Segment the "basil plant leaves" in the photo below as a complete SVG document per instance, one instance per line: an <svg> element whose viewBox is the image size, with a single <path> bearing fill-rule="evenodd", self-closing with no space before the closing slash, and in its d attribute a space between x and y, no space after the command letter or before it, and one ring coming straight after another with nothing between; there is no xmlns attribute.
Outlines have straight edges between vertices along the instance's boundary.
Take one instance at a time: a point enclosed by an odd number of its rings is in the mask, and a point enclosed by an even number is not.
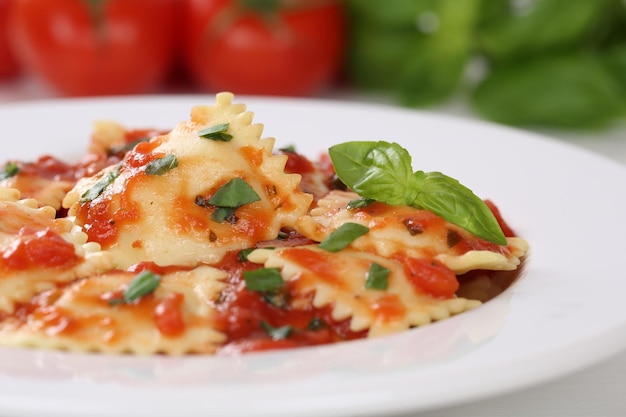
<svg viewBox="0 0 626 417"><path fill-rule="evenodd" d="M461 227L480 238L501 245L507 245L506 238L494 215L485 203L469 189L461 184L457 180L438 172L413 171L411 157L407 150L396 143L381 141L351 141L329 147L329 154L338 176L345 185L366 199L371 199L391 205L406 205L431 211L449 222Z"/></svg>

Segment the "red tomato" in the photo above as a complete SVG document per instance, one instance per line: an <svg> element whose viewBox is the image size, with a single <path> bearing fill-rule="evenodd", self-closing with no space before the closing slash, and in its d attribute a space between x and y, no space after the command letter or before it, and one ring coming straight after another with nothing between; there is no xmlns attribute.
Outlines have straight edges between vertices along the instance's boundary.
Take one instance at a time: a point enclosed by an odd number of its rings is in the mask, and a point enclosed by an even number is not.
<svg viewBox="0 0 626 417"><path fill-rule="evenodd" d="M183 14L185 23L185 59L190 74L201 88L210 91L229 91L239 94L284 95L306 95L315 93L334 81L340 71L345 39L345 22L342 8L338 2L330 0L315 0L277 1L277 10L263 12L256 10L262 2L249 0L184 0Z"/></svg>
<svg viewBox="0 0 626 417"><path fill-rule="evenodd" d="M0 0L0 79L6 79L14 76L18 74L20 70L20 68L10 45L8 27L8 16L10 4L10 0Z"/></svg>
<svg viewBox="0 0 626 417"><path fill-rule="evenodd" d="M455 273L438 261L426 259L408 257L404 261L404 269L408 279L415 287L437 298L451 298L460 286Z"/></svg>
<svg viewBox="0 0 626 417"><path fill-rule="evenodd" d="M17 241L2 253L2 259L7 267L15 270L31 268L37 266L44 268L68 267L76 264L78 260L73 244L66 241L57 233L48 229L40 231L34 231L27 228L22 228L18 234L23 238Z"/></svg>
<svg viewBox="0 0 626 417"><path fill-rule="evenodd" d="M23 67L48 82L62 93L70 95L93 95L130 94L150 91L158 87L170 70L175 44L175 24L176 0L14 0L11 16L11 32L14 48Z"/></svg>

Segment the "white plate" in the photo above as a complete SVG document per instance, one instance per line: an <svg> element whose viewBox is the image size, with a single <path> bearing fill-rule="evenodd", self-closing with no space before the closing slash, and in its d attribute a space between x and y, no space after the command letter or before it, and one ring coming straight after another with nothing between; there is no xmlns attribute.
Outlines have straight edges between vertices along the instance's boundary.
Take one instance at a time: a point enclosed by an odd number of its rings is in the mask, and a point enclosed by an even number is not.
<svg viewBox="0 0 626 417"><path fill-rule="evenodd" d="M430 326L379 339L328 346L256 354L235 358L211 357L130 357L0 348L0 415L5 417L174 416L386 416L398 413L431 409L501 394L570 373L615 354L626 346L626 310L623 303L626 281L623 267L626 201L626 169L621 165L552 140L503 127L397 108L324 101L250 98L236 97L255 113L255 121L265 125L265 136L276 136L278 146L294 145L312 158L332 144L349 140L395 140L412 152L415 170L440 171L459 179L482 197L492 199L519 234L532 244L524 276L504 293L477 309ZM171 128L176 122L186 119L192 104L213 104L213 96L154 97L45 101L0 107L0 124L4 158L31 158L47 152L70 160L83 154L94 119L112 119L133 127Z"/></svg>

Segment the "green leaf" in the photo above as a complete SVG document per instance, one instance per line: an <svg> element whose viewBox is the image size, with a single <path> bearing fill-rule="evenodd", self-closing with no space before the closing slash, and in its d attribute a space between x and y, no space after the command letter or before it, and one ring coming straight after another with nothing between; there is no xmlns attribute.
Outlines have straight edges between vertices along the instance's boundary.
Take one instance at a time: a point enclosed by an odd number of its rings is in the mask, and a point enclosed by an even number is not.
<svg viewBox="0 0 626 417"><path fill-rule="evenodd" d="M369 232L369 228L360 224L348 222L342 225L333 232L323 241L319 245L320 248L330 252L337 252L343 249L359 237Z"/></svg>
<svg viewBox="0 0 626 417"><path fill-rule="evenodd" d="M244 271L243 274L246 287L249 290L258 292L275 291L283 287L284 281L280 273L279 268L260 268L260 269L248 271Z"/></svg>
<svg viewBox="0 0 626 417"><path fill-rule="evenodd" d="M329 152L338 176L344 184L366 199L373 199L389 205L407 205L432 211L447 221L462 227L479 237L501 245L507 244L506 239L497 221L487 205L470 190L454 179L438 172L426 173L419 171L412 173L411 158L408 152L398 144L380 141L378 142L348 142L331 147Z"/></svg>
<svg viewBox="0 0 626 417"><path fill-rule="evenodd" d="M394 205L404 204L405 198L405 185L412 174L411 157L409 153L398 144L381 141L377 142L355 141L335 145L329 148L329 153L336 172L340 179L350 188L363 197L385 202Z"/></svg>
<svg viewBox="0 0 626 417"><path fill-rule="evenodd" d="M4 168L0 173L0 180L4 180L12 177L18 174L20 170L18 165L14 162L7 162L4 167Z"/></svg>
<svg viewBox="0 0 626 417"><path fill-rule="evenodd" d="M178 166L178 161L175 155L171 154L167 154L167 155L161 158L152 161L146 165L145 172L148 175L155 175L159 176L164 174L169 171Z"/></svg>
<svg viewBox="0 0 626 417"><path fill-rule="evenodd" d="M362 88L393 93L404 104L411 106L422 106L436 104L449 97L458 88L467 67L468 59L473 51L475 30L479 12L494 0L388 0L383 8L379 1L347 0L346 5L350 20L349 31L350 47L346 51L346 70L352 83Z"/></svg>
<svg viewBox="0 0 626 417"><path fill-rule="evenodd" d="M438 172L425 173L421 171L416 171L410 184L417 192L414 200L408 202L411 206L424 208L436 214L451 223L458 225L478 237L502 245L506 245L507 241L501 228L492 212L484 202L469 189L461 184L457 180Z"/></svg>
<svg viewBox="0 0 626 417"><path fill-rule="evenodd" d="M202 130L198 132L198 135L203 138L219 141L227 142L233 139L233 135L226 133L229 127L229 123L224 123L216 125L207 128Z"/></svg>
<svg viewBox="0 0 626 417"><path fill-rule="evenodd" d="M89 189L82 194L80 199L80 203L90 202L96 198L111 184L112 184L119 174L121 163L114 168L106 174Z"/></svg>
<svg viewBox="0 0 626 417"><path fill-rule="evenodd" d="M359 208L363 208L366 207L376 201L374 199L360 198L361 199L357 199L349 201L346 207L347 209L351 210Z"/></svg>
<svg viewBox="0 0 626 417"><path fill-rule="evenodd" d="M308 324L307 327L308 330L316 331L327 327L326 323L320 318L318 317L313 317Z"/></svg>
<svg viewBox="0 0 626 417"><path fill-rule="evenodd" d="M265 291L260 293L264 301L271 305L281 309L287 308L288 304L288 293L285 291L278 290L274 291Z"/></svg>
<svg viewBox="0 0 626 417"><path fill-rule="evenodd" d="M272 326L268 323L264 321L260 321L260 325L270 336L274 340L282 340L288 338L293 331L293 326L287 325L276 328Z"/></svg>
<svg viewBox="0 0 626 417"><path fill-rule="evenodd" d="M259 196L250 185L247 184L243 179L236 177L231 180L224 185L210 198L208 203L220 207L224 207L237 208L243 205L255 202L260 200Z"/></svg>
<svg viewBox="0 0 626 417"><path fill-rule="evenodd" d="M555 52L580 49L594 36L605 31L607 23L619 7L614 0L549 0L512 2L508 0L489 0L482 3L501 3L497 11L491 4L492 13L485 16L475 32L475 40L480 51L497 63L508 62L522 63L530 57L539 56L547 57Z"/></svg>
<svg viewBox="0 0 626 417"><path fill-rule="evenodd" d="M510 65L495 66L472 93L471 104L474 110L485 118L501 123L516 126L578 128L602 128L624 116L625 104L623 89L618 79L604 63L599 55L585 51L575 53L543 56Z"/></svg>
<svg viewBox="0 0 626 417"><path fill-rule="evenodd" d="M237 257L240 262L247 262L248 260L248 255L258 248L248 248L240 250L237 254Z"/></svg>
<svg viewBox="0 0 626 417"><path fill-rule="evenodd" d="M390 270L377 263L373 262L371 265L366 278L365 287L367 289L386 290L388 287L388 275L390 274Z"/></svg>
<svg viewBox="0 0 626 417"><path fill-rule="evenodd" d="M122 303L130 303L138 299L155 291L159 284L161 279L161 276L148 270L145 270L136 275L125 290L121 299L117 298L109 300L109 305L114 305Z"/></svg>
<svg viewBox="0 0 626 417"><path fill-rule="evenodd" d="M217 207L211 215L211 220L216 222L221 223L227 220L232 220L234 215L236 211L236 208L228 207Z"/></svg>

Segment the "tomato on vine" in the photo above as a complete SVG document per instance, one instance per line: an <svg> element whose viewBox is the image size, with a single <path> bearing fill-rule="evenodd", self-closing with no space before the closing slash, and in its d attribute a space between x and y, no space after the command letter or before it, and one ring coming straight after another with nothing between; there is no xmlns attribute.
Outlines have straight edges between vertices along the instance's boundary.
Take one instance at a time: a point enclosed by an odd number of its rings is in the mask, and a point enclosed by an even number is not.
<svg viewBox="0 0 626 417"><path fill-rule="evenodd" d="M175 50L176 14L177 0L13 0L10 16L10 35L18 60L27 71L44 80L61 93L67 95L106 95L144 93L158 88L170 71Z"/></svg>
<svg viewBox="0 0 626 417"><path fill-rule="evenodd" d="M17 61L9 41L8 20L9 9L11 0L0 0L0 80L10 78L16 76L20 71L20 67Z"/></svg>
<svg viewBox="0 0 626 417"><path fill-rule="evenodd" d="M183 43L186 66L191 76L199 87L208 91L218 91L227 90L239 94L280 95L307 95L316 93L336 81L341 68L345 42L345 21L343 8L339 1L327 0L183 0L183 10L185 34Z"/></svg>

